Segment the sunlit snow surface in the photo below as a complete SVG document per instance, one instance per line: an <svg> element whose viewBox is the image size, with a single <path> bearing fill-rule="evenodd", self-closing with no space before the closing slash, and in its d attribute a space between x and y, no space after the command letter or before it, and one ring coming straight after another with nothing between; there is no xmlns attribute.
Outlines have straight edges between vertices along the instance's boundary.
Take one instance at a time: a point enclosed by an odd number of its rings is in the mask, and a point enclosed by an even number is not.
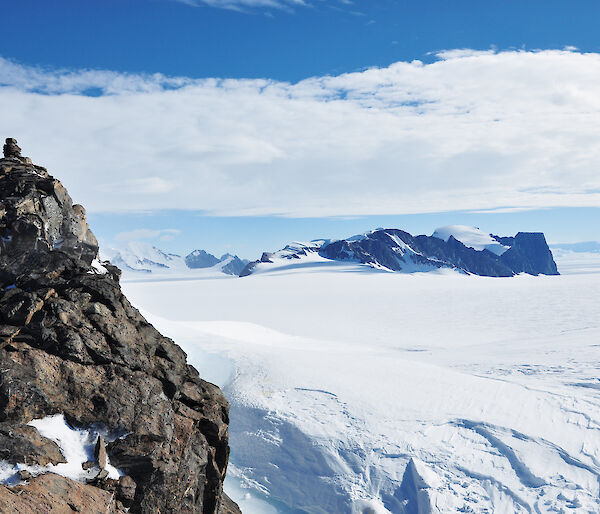
<svg viewBox="0 0 600 514"><path fill-rule="evenodd" d="M342 270L311 272L303 270L258 275L239 279L124 283L125 293L159 329L182 345L202 376L223 386L231 404L231 465L226 488L246 512L374 513L431 512L599 512L600 455L600 267L565 261L570 274L554 277L487 278L454 274L396 274Z"/></svg>
<svg viewBox="0 0 600 514"><path fill-rule="evenodd" d="M460 225L452 225L438 228L431 235L447 242L451 235L457 240L461 242L466 246L479 251L486 249L497 255L501 255L508 250L508 247L501 244L493 238L487 233L478 228Z"/></svg>

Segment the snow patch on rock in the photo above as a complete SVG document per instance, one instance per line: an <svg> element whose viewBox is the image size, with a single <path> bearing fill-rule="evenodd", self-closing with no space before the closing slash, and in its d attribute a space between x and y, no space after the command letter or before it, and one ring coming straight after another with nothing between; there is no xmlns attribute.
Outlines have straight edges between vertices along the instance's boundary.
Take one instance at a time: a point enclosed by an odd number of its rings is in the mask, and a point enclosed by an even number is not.
<svg viewBox="0 0 600 514"><path fill-rule="evenodd" d="M94 447L100 434L107 442L111 442L126 434L112 432L102 427L93 426L88 429L79 429L71 427L65 419L63 414L57 414L30 421L28 425L33 426L44 437L53 441L59 446L64 458L67 462L55 465L49 464L45 466L31 465L20 463L14 465L6 461L0 461L0 483L8 485L15 485L21 481L18 474L19 471L28 471L33 476L48 472L52 472L73 480L84 482L95 477L98 473L98 468L94 467L84 471L82 464L88 461L95 461L94 454ZM106 469L109 478L117 479L125 474L107 462Z"/></svg>

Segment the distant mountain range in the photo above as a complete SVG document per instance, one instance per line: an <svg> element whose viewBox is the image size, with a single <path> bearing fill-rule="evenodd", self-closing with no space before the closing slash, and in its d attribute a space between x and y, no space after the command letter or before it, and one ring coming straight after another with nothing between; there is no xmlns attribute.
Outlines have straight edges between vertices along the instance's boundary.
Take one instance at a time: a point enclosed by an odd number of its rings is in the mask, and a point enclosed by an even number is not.
<svg viewBox="0 0 600 514"><path fill-rule="evenodd" d="M543 233L519 232L515 236L505 237L489 234L475 227L453 225L436 229L431 236L421 235L416 236L399 229L376 229L367 233L338 240L324 239L314 240L307 243L295 242L276 252L265 252L260 259L252 262L227 253L219 258L203 250L195 250L184 257L161 250L147 243L132 242L121 248L104 251L102 257L126 272L147 273L166 273L173 272L188 273L193 270L205 270L207 274L242 276L268 272L331 269L362 271L373 270L410 273L448 269L475 275L497 277L509 277L520 273L554 275L559 274L551 251L547 244ZM589 243L553 245L557 252L600 252L600 243Z"/></svg>
<svg viewBox="0 0 600 514"><path fill-rule="evenodd" d="M219 258L203 250L195 250L185 257L175 254L165 252L147 243L139 242L132 242L121 248L102 251L102 258L106 259L126 272L150 273L173 272L187 272L191 270L204 269L211 272L233 275L239 275L249 261L227 253Z"/></svg>
<svg viewBox="0 0 600 514"><path fill-rule="evenodd" d="M559 274L551 252L542 233L532 233L520 232L509 238L486 233L477 228L454 225L439 228L430 236L422 235L414 236L400 229L377 229L365 234L340 240L315 240L308 243L293 243L278 252L263 254L260 260L249 263L239 276L245 276L258 273L328 267L349 264L360 267L395 272L433 271L446 268L469 274L496 277L509 277L520 273L554 275Z"/></svg>

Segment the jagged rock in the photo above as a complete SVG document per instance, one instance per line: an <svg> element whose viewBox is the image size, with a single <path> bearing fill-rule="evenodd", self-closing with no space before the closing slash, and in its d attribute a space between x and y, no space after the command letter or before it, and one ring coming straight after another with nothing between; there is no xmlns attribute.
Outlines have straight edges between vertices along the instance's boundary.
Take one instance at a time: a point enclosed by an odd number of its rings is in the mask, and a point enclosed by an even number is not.
<svg viewBox="0 0 600 514"><path fill-rule="evenodd" d="M108 471L105 469L100 469L99 473L92 479L87 482L92 483L98 484L108 477Z"/></svg>
<svg viewBox="0 0 600 514"><path fill-rule="evenodd" d="M94 468L97 465L96 462L92 461L87 461L82 463L82 469L87 470Z"/></svg>
<svg viewBox="0 0 600 514"><path fill-rule="evenodd" d="M238 514L241 512L239 506L225 494L224 494L220 509L218 514Z"/></svg>
<svg viewBox="0 0 600 514"><path fill-rule="evenodd" d="M176 512L218 513L223 495L222 488L228 461L228 403L217 387L201 379L195 369L187 364L185 354L174 342L160 334L125 298L118 283L119 271L106 266L107 272L92 263L98 252L97 242L85 221L85 210L73 204L65 188L42 167L0 158L0 343L0 423L8 429L22 427L31 420L60 413L75 427L104 426L128 435L105 446L111 464L127 473L136 486L129 512ZM35 478L34 489L23 489L19 497L27 498L43 493L43 485L57 487L49 495L56 499L59 483L75 495L91 494L94 499L82 512L96 512L93 501L103 505L97 512L118 511L105 496L98 496L94 486L61 481L60 477L48 482ZM9 445L3 459L15 462L36 452ZM106 479L97 482L97 486L118 489L117 484ZM8 498L5 486L0 486L0 498ZM47 459L51 449L45 448Z"/></svg>
<svg viewBox="0 0 600 514"><path fill-rule="evenodd" d="M6 138L5 143L3 147L3 153L5 158L21 158L21 149L18 145L16 139L12 138Z"/></svg>
<svg viewBox="0 0 600 514"><path fill-rule="evenodd" d="M87 224L85 210L80 205L74 205L66 190L59 181L50 176L44 168L30 164L22 163L14 164L13 159L0 159L0 182L2 206L0 208L0 255L18 258L34 250L51 249L63 249L68 253L90 264L98 253L98 243Z"/></svg>
<svg viewBox="0 0 600 514"><path fill-rule="evenodd" d="M106 468L107 462L106 446L103 437L99 435L95 446L94 453L97 462L99 467L103 470Z"/></svg>

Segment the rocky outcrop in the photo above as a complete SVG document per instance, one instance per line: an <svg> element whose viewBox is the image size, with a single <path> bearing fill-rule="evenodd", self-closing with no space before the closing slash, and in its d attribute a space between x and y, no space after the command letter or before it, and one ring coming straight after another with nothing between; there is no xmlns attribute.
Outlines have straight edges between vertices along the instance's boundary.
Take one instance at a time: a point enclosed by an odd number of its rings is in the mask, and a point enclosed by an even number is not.
<svg viewBox="0 0 600 514"><path fill-rule="evenodd" d="M118 501L113 493L77 482L53 473L47 473L31 479L28 483L18 485L12 488L0 487L0 513L17 513L30 514L45 513L68 514L78 513L93 514L125 514L126 508Z"/></svg>
<svg viewBox="0 0 600 514"><path fill-rule="evenodd" d="M22 157L21 153L21 149L18 145L16 139L12 138L7 138L3 147L3 154L5 158L21 159Z"/></svg>
<svg viewBox="0 0 600 514"><path fill-rule="evenodd" d="M86 221L84 208L74 204L62 184L41 167L20 156L15 140L7 140L0 164L0 438L4 452L0 459L10 463L57 463L62 457L55 444L27 425L31 420L62 413L73 427L101 426L126 435L106 444L105 449L109 462L127 475L117 482L103 476L88 485L52 475L42 475L12 489L0 485L0 512L37 512L30 502L50 497L59 502L70 496L84 498L82 512L96 512L90 505L98 505L97 512L118 512L127 507L132 512L169 512L218 513L224 498L222 487L228 461L228 404L218 387L201 379L197 371L186 363L186 355L175 343L155 330L126 299L119 286L120 271L114 266L97 262L98 244Z"/></svg>
<svg viewBox="0 0 600 514"><path fill-rule="evenodd" d="M497 238L501 243L503 240L505 245L510 247L501 257L502 262L508 266L516 273L522 272L535 275L539 274L552 275L558 275L558 270L543 233L528 233L520 232L514 237Z"/></svg>

